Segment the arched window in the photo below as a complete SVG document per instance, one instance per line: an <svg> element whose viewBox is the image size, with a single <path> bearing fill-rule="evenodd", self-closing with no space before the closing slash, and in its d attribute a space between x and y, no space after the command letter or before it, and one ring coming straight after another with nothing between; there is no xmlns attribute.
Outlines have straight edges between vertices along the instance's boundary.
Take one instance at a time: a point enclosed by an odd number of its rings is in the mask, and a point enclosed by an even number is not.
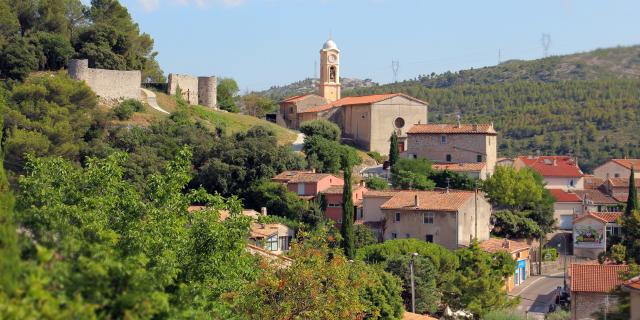
<svg viewBox="0 0 640 320"><path fill-rule="evenodd" d="M337 80L336 79L336 68L335 66L331 66L329 69L329 79L333 81Z"/></svg>

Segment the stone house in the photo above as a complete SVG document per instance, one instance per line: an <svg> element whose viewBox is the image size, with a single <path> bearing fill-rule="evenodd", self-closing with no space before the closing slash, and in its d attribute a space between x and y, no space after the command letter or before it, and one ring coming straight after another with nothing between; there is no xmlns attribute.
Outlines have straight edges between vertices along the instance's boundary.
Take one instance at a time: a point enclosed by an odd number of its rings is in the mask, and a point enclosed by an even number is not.
<svg viewBox="0 0 640 320"><path fill-rule="evenodd" d="M403 156L410 158L423 158L433 161L436 165L447 164L462 164L463 168L472 168L476 175L485 176L493 173L497 160L497 134L492 124L424 124L413 125L407 132L407 149ZM484 170L479 164L484 163Z"/></svg>
<svg viewBox="0 0 640 320"><path fill-rule="evenodd" d="M369 227L377 236L378 240L383 240L385 221L385 215L381 207L381 206L395 195L402 191L396 190L368 190L363 195L363 210L362 208L363 215L361 220L363 224Z"/></svg>
<svg viewBox="0 0 640 320"><path fill-rule="evenodd" d="M317 173L310 171L284 171L271 179L272 181L286 184L288 191L296 193L302 198L308 200L314 199L319 193L333 186L340 186L344 185L344 180L331 174L323 173Z"/></svg>
<svg viewBox="0 0 640 320"><path fill-rule="evenodd" d="M583 199L571 190L567 191L562 189L548 189L555 200L554 207L554 218L556 221L557 227L562 230L572 230L573 226L573 221L576 216L583 213Z"/></svg>
<svg viewBox="0 0 640 320"><path fill-rule="evenodd" d="M597 259L599 253L606 251L607 245L607 241L613 237L622 237L622 229L618 222L619 217L621 216L621 212L588 212L575 218L573 222L573 252L576 257L583 257L593 259Z"/></svg>
<svg viewBox="0 0 640 320"><path fill-rule="evenodd" d="M281 254L289 250L291 241L294 235L294 230L285 225L278 223L271 223L267 224L261 223L252 223L250 227L250 234L249 239L252 244L276 254Z"/></svg>
<svg viewBox="0 0 640 320"><path fill-rule="evenodd" d="M343 202L342 199L344 186L332 186L320 192L324 196L324 200L326 204L325 214L325 218L335 221L338 227L342 224L342 206ZM352 186L352 199L354 207L354 221L361 220L363 219L363 196L367 191L364 181Z"/></svg>
<svg viewBox="0 0 640 320"><path fill-rule="evenodd" d="M384 240L403 238L415 238L441 245L453 251L462 246L468 246L472 238L476 238L480 241L489 239L489 233L492 227L490 223L491 211L491 206L482 194L471 191L448 190L426 191L416 191L407 190L397 192L381 205L380 209L383 216L384 226L382 231ZM370 198L365 196L365 202Z"/></svg>
<svg viewBox="0 0 640 320"><path fill-rule="evenodd" d="M630 175L631 169L634 168L634 172L636 175L640 174L640 159L611 159L605 163L595 168L593 171L594 176L604 180L611 178L624 178L628 179Z"/></svg>
<svg viewBox="0 0 640 320"><path fill-rule="evenodd" d="M601 187L606 193L612 197L617 201L621 203L626 203L628 197L629 185L629 177L625 178L609 178L605 180ZM637 192L640 191L640 178L636 178L634 182L635 182Z"/></svg>
<svg viewBox="0 0 640 320"><path fill-rule="evenodd" d="M628 270L628 266L624 265L576 264L578 263L572 263L569 269L571 300L571 313L574 319L598 319L597 313L605 313L609 310L614 310L617 303L617 296L611 293L623 283L620 273Z"/></svg>
<svg viewBox="0 0 640 320"><path fill-rule="evenodd" d="M340 69L340 51L333 40L327 40L320 51L320 77L318 94L299 95L285 99L279 102L280 107L276 122L289 128L298 129L303 122L319 119L328 120L338 125L342 132L342 138L350 141L357 146L367 151L376 151L384 155L388 154L390 137L394 131L399 137L401 150L404 150L406 132L414 123L427 123L427 103L406 95L398 93L382 94L341 98Z"/></svg>
<svg viewBox="0 0 640 320"><path fill-rule="evenodd" d="M584 189L584 174L574 159L568 156L520 156L515 159L513 166L517 169L528 167L537 172L543 177L546 184L546 188L551 189L561 189L565 190L574 189L580 190Z"/></svg>
<svg viewBox="0 0 640 320"><path fill-rule="evenodd" d="M623 283L622 290L630 294L630 320L640 320L640 276L637 276Z"/></svg>
<svg viewBox="0 0 640 320"><path fill-rule="evenodd" d="M502 251L508 252L517 263L513 274L505 279L505 289L508 293L524 282L530 274L530 265L529 252L531 248L527 243L505 239L495 238L491 238L479 243L480 248L487 252L494 253Z"/></svg>
<svg viewBox="0 0 640 320"><path fill-rule="evenodd" d="M614 212L621 211L623 207L619 202L609 195L606 194L599 189L587 189L583 190L571 190L576 194L581 197L583 201L583 205L586 207L586 211L595 212Z"/></svg>

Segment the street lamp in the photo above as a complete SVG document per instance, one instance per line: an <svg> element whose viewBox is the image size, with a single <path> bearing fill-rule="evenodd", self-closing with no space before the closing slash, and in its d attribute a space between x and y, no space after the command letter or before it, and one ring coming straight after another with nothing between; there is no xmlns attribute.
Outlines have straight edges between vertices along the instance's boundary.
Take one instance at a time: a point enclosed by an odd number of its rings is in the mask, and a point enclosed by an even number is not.
<svg viewBox="0 0 640 320"><path fill-rule="evenodd" d="M418 255L417 251L416 252L412 254L410 262L410 272L411 288L412 308L412 312L415 313L415 293L414 274L414 260Z"/></svg>

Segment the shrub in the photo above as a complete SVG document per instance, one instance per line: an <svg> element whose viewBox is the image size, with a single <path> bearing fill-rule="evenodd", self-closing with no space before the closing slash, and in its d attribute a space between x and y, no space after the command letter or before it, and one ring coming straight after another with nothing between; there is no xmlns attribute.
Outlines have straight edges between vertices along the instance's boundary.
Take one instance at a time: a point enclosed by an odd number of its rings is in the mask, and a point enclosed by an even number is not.
<svg viewBox="0 0 640 320"><path fill-rule="evenodd" d="M383 163L384 162L386 157L383 157L379 152L375 151L369 151L371 152L367 152L367 155L372 158L379 164Z"/></svg>
<svg viewBox="0 0 640 320"><path fill-rule="evenodd" d="M518 320L525 319L525 317L513 310L494 310L496 311L491 311L486 314L482 317L482 320Z"/></svg>
<svg viewBox="0 0 640 320"><path fill-rule="evenodd" d="M307 136L313 136L318 135L326 139L334 141L339 141L341 134L340 128L335 124L329 121L322 119L318 120L315 120L303 122L300 127L300 131Z"/></svg>
<svg viewBox="0 0 640 320"><path fill-rule="evenodd" d="M389 184L387 180L383 178L375 176L373 176L365 179L365 181L367 188L374 190L385 190L389 188Z"/></svg>
<svg viewBox="0 0 640 320"><path fill-rule="evenodd" d="M113 113L116 118L120 120L127 120L131 118L134 112L141 112L144 108L141 102L133 99L128 99L119 104L118 106L113 109Z"/></svg>

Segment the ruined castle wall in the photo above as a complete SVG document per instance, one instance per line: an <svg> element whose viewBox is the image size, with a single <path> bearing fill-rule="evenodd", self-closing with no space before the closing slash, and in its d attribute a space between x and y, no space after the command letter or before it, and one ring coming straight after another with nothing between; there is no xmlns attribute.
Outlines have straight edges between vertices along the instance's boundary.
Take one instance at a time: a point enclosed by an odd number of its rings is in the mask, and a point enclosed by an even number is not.
<svg viewBox="0 0 640 320"><path fill-rule="evenodd" d="M168 90L170 95L174 95L178 87L180 88L183 98L193 105L197 105L199 101L198 96L198 78L193 76L188 75L184 75L171 73L168 78Z"/></svg>
<svg viewBox="0 0 640 320"><path fill-rule="evenodd" d="M88 60L84 59L80 60L76 59L69 60L68 70L70 77L77 80L85 81L90 88L100 97L108 99L132 99L141 100L141 70L130 71L112 70L88 68Z"/></svg>
<svg viewBox="0 0 640 320"><path fill-rule="evenodd" d="M205 106L216 108L217 104L217 78L212 76L213 77L198 77L199 104Z"/></svg>

